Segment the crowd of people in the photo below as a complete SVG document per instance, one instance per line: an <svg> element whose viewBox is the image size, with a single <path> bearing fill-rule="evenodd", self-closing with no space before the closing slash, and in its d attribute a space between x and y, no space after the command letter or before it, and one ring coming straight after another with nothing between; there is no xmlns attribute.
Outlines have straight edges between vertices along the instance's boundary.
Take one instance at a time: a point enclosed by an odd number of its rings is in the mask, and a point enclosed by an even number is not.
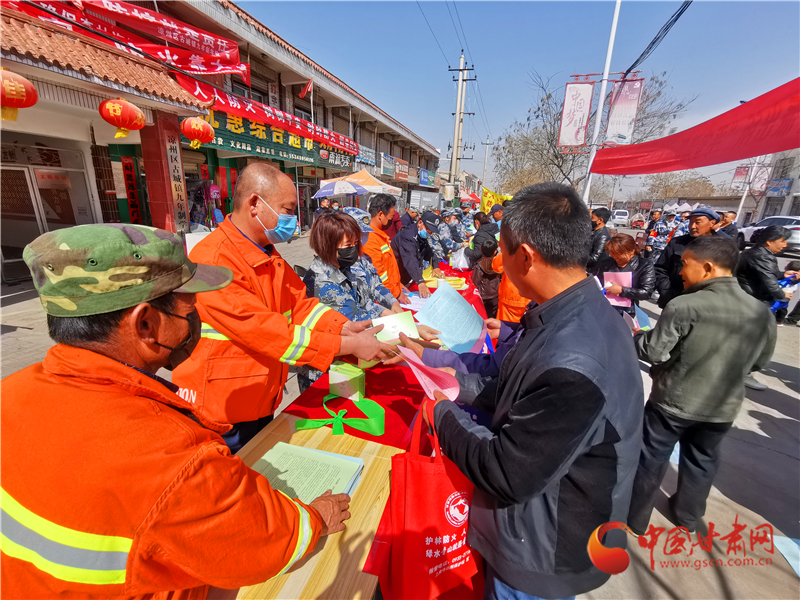
<svg viewBox="0 0 800 600"><path fill-rule="evenodd" d="M766 227L742 255L730 237L732 222L703 206L685 216L667 215L653 223L644 254L629 235L608 232L609 210L589 210L572 187L549 182L528 187L485 213L465 207L438 211L409 209L398 217L394 196L375 194L366 209L321 205L308 239L316 255L301 280L277 249L296 232L296 195L292 182L275 168L258 162L240 173L231 214L186 257L179 236L151 228L121 224L83 226L46 233L24 250L55 345L44 360L3 380L3 596L14 597L66 595L134 597L175 591L174 597L204 598L209 585L231 588L262 582L286 571L313 551L320 537L343 530L350 515L348 495L327 493L307 504L281 494L233 455L272 420L292 368L310 384L340 356L391 363L400 360L393 348L377 340L371 319L401 312L415 285L421 298L431 295L424 276L442 277L441 262L463 258L484 301L487 331L497 346L491 355L426 349L402 335L401 340L427 364L453 372L460 385L459 401L487 416L481 423L437 391L432 422L444 453L475 486L469 521L468 543L484 559L486 598L570 598L601 586L610 576L593 566L585 549L591 532L608 521L627 522L637 535L644 534L674 445L680 441L679 486L669 503L675 524L696 530L719 462L719 447L743 404L745 379L769 362L776 341L776 321L792 317L771 310L790 296L785 283L797 278L797 270L779 271L775 257L790 235L784 228ZM635 316L635 305L657 293L663 312L652 330L631 329L619 313ZM652 364L653 391L645 404L638 360ZM631 287L603 281L609 273L631 273ZM604 545L625 547L624 532L608 532ZM612 307L607 292L631 300L631 308ZM172 370L172 382L155 375L162 366ZM420 326L420 337L430 340L439 332Z"/></svg>

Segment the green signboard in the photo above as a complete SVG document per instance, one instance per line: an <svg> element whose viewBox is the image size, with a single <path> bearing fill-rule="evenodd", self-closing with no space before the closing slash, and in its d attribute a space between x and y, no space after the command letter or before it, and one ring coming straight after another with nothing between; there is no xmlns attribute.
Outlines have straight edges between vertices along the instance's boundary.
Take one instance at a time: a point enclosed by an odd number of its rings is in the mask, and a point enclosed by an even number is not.
<svg viewBox="0 0 800 600"><path fill-rule="evenodd" d="M342 170L352 170L354 156L313 140L292 134L282 129L259 122L249 120L239 116L211 110L209 116L204 117L215 129L215 137L211 142L202 146L263 157L272 160L280 160Z"/></svg>

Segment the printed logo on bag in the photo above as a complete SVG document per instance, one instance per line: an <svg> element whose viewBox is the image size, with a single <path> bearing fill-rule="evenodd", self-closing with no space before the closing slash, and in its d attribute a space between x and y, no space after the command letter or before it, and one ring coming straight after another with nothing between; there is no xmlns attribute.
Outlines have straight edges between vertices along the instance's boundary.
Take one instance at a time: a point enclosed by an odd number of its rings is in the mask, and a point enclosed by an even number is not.
<svg viewBox="0 0 800 600"><path fill-rule="evenodd" d="M444 509L446 520L453 526L458 527L463 526L467 522L469 511L469 505L467 501L467 492L457 491L450 495L446 501Z"/></svg>

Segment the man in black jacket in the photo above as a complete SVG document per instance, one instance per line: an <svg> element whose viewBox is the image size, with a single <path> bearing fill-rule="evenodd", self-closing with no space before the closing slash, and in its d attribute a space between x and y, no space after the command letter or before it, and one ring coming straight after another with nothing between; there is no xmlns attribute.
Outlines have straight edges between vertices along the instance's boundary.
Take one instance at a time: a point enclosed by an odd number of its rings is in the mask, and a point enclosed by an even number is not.
<svg viewBox="0 0 800 600"><path fill-rule="evenodd" d="M487 384L471 404L493 414L490 429L479 426L467 414L438 393L434 416L443 451L476 486L469 519L469 544L486 559L486 598L566 598L598 588L610 577L592 565L585 547L594 529L609 521L625 521L641 443L641 426L644 399L638 364L630 331L585 272L591 241L589 210L571 187L554 183L533 185L518 192L506 206L500 238L505 272L522 294L538 303L523 316L521 337L504 359L498 377ZM608 533L603 545L625 547L625 534L618 530Z"/></svg>
<svg viewBox="0 0 800 600"><path fill-rule="evenodd" d="M707 206L700 206L690 213L689 220L689 234L673 237L665 248L655 264L656 290L660 294L657 303L660 308L664 308L671 299L682 294L684 289L684 283L681 277L682 255L688 245L697 237L711 235L720 235L728 237L725 233L716 231L714 227L718 219L717 213Z"/></svg>
<svg viewBox="0 0 800 600"><path fill-rule="evenodd" d="M605 208L599 208L592 211L591 220L593 230L592 233L590 254L586 267L590 272L602 258L608 256L605 250L605 245L611 238L610 232L606 226L611 217L611 211Z"/></svg>
<svg viewBox="0 0 800 600"><path fill-rule="evenodd" d="M420 297L425 298L430 297L430 292L425 283L423 276L424 262L436 261L429 238L436 230L432 223L434 219L438 222L438 217L433 213L425 212L422 218L401 230L391 241L391 246L398 264L402 285L408 285L412 282L418 284ZM442 277L443 275L437 263L432 271L433 276ZM430 228L425 222L431 223Z"/></svg>

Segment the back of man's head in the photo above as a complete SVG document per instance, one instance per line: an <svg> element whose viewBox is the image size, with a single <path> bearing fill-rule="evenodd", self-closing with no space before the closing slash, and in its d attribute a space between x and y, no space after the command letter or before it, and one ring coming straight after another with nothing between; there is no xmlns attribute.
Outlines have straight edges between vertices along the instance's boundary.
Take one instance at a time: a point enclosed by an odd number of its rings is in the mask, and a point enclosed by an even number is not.
<svg viewBox="0 0 800 600"><path fill-rule="evenodd" d="M602 208L593 209L592 214L593 214L600 219L602 219L605 224L609 223L612 215L609 209L600 207Z"/></svg>
<svg viewBox="0 0 800 600"><path fill-rule="evenodd" d="M253 194L259 194L265 201L269 201L270 196L277 193L281 185L291 185L291 180L277 168L264 163L254 163L244 168L239 175L233 200L233 209L234 213L242 209Z"/></svg>
<svg viewBox="0 0 800 600"><path fill-rule="evenodd" d="M732 272L736 268L739 257L739 251L737 245L732 239L722 236L703 236L695 238L686 248L685 252L691 252L693 257L699 262L709 262L716 266L720 270Z"/></svg>
<svg viewBox="0 0 800 600"><path fill-rule="evenodd" d="M503 221L502 235L508 251L513 255L523 243L536 250L543 260L549 265L557 268L584 267L589 259L591 244L590 210L572 187L552 182L529 186L519 191L506 206Z"/></svg>
<svg viewBox="0 0 800 600"><path fill-rule="evenodd" d="M392 209L396 204L396 199L390 195L381 193L376 195L370 200L369 209L370 216L374 218L378 213L383 212L384 215L388 216Z"/></svg>
<svg viewBox="0 0 800 600"><path fill-rule="evenodd" d="M480 249L483 256L488 258L496 255L498 246L496 240L487 240L482 244Z"/></svg>

